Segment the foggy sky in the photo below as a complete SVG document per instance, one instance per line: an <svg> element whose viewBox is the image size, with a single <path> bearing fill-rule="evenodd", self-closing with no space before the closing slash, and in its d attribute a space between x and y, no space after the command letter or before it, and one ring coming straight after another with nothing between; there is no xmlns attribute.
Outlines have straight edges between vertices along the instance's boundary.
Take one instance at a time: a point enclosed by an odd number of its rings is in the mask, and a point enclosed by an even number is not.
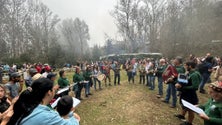
<svg viewBox="0 0 222 125"><path fill-rule="evenodd" d="M117 0L42 0L42 2L48 6L53 13L58 15L61 19L71 18L76 19L74 18L78 17L82 20L83 20L88 24L89 28L90 38L89 45L92 46L96 44L101 46L104 45L105 37L104 38L104 33L106 33L113 38L115 38L115 35L117 31L114 21L110 14L111 10L113 10L115 3L116 5Z"/></svg>

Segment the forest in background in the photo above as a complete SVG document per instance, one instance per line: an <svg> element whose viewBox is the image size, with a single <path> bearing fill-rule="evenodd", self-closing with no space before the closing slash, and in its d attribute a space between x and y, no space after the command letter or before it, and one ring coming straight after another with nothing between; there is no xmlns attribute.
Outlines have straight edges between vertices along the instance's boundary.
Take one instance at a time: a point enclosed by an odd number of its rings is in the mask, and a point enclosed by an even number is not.
<svg viewBox="0 0 222 125"><path fill-rule="evenodd" d="M144 52L159 52L168 57L174 57L178 55L182 56L186 56L192 53L196 55L202 55L208 52L218 56L222 51L220 47L222 44L222 2L217 0L131 0L118 0L112 11L110 13L115 20L116 25L118 29L118 39L109 37L109 33L104 35L105 46L95 45L90 48L89 45L90 39L89 28L85 21L78 18L74 19L70 18L62 20L59 16L54 13L45 5L39 0L0 0L0 63L21 63L28 62L32 63L37 62L49 63L52 65L61 65L65 63L75 63L76 61L87 60L98 60L101 55Z"/></svg>

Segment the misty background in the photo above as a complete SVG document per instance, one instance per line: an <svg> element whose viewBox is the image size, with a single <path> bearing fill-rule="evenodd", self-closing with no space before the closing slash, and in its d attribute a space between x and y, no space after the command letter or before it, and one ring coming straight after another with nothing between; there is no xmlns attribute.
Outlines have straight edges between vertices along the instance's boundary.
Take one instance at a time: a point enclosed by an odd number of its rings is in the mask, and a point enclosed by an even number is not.
<svg viewBox="0 0 222 125"><path fill-rule="evenodd" d="M198 56L204 55L209 52L216 56L220 54L222 50L219 48L222 44L222 4L221 0L157 0L68 0L0 0L0 63L21 63L28 62L32 63L36 62L49 63L53 65L61 65L65 63L73 63L85 60L91 61L99 60L99 57L110 54L134 53L143 52L161 53L165 56L171 58L179 55L184 57L190 54L194 54Z"/></svg>

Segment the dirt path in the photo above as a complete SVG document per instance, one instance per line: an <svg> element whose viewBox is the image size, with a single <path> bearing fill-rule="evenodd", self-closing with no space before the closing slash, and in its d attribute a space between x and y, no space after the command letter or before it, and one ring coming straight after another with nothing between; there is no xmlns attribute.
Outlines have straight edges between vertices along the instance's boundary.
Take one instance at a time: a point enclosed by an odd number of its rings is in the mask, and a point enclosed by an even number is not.
<svg viewBox="0 0 222 125"><path fill-rule="evenodd" d="M153 91L149 90L146 86L139 84L129 84L126 82L121 82L123 83L119 86L104 87L104 89L100 91L93 91L93 95L89 98L82 101L81 105L77 108L77 112L81 117L81 125L179 125L181 122L173 116L175 114L179 112L179 105L174 109L169 108L169 105L161 102L159 98L158 100L155 95L157 94L157 88ZM203 122L199 119L195 119L194 124L199 125Z"/></svg>

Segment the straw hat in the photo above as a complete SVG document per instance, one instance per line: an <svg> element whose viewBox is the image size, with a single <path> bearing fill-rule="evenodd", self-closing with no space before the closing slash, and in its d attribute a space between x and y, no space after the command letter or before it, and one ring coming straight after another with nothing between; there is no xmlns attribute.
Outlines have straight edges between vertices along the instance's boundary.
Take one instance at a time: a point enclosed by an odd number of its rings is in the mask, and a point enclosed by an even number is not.
<svg viewBox="0 0 222 125"><path fill-rule="evenodd" d="M32 78L33 82L34 81L42 77L43 76L39 73L35 74Z"/></svg>
<svg viewBox="0 0 222 125"><path fill-rule="evenodd" d="M217 82L210 83L210 87L219 92L222 92L222 81L215 81Z"/></svg>

